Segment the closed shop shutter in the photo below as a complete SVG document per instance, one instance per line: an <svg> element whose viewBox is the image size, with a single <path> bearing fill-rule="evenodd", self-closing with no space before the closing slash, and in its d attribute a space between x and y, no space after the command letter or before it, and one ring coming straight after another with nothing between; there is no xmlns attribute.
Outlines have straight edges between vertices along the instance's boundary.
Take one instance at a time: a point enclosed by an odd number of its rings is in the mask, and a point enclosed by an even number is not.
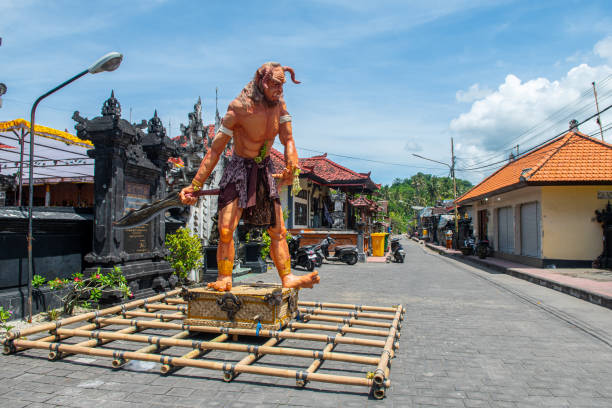
<svg viewBox="0 0 612 408"><path fill-rule="evenodd" d="M507 253L514 253L514 229L513 214L512 207L498 208L498 247L500 252Z"/></svg>
<svg viewBox="0 0 612 408"><path fill-rule="evenodd" d="M521 254L525 256L538 257L540 256L540 222L538 214L538 202L530 203L521 205Z"/></svg>

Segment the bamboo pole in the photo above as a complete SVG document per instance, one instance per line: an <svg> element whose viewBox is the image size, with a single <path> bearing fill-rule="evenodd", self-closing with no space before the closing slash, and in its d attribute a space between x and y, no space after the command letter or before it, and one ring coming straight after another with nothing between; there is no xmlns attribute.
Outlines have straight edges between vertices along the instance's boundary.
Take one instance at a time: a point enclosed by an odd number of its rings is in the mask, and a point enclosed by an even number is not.
<svg viewBox="0 0 612 408"><path fill-rule="evenodd" d="M348 304L332 303L326 303L306 301L299 301L298 306L314 307L319 308L327 308L348 309L360 311L369 311L386 312L390 312L395 313L397 308L393 307L384 307L361 305Z"/></svg>
<svg viewBox="0 0 612 408"><path fill-rule="evenodd" d="M99 339L95 340L89 340L81 342L75 344L76 346L89 347L95 347L110 343L115 340L105 339ZM52 350L48 354L48 360L55 361L70 355L68 354ZM138 331L141 331L141 329L134 327L127 327L116 332L122 334L132 334ZM68 337L73 337L72 335Z"/></svg>
<svg viewBox="0 0 612 408"><path fill-rule="evenodd" d="M62 340L72 337L70 336L59 336L56 334L52 334L52 335L45 337L37 339L39 341L51 342L56 341ZM109 324L100 324L91 323L75 328L81 330L87 330L98 329L111 325ZM4 348L4 354L9 354L12 352L18 352L26 349L16 347L11 352L10 347L6 346ZM49 353L49 360L54 360L58 357L52 357L52 353ZM126 312L129 313L138 313L136 312Z"/></svg>
<svg viewBox="0 0 612 408"><path fill-rule="evenodd" d="M251 353L238 362L238 365L250 365L260 359L264 355L259 353ZM270 338L265 342L261 345L268 347L273 347L281 343L285 339ZM224 378L223 376L224 381L229 382L236 378L239 374L232 372L224 372ZM291 329L287 328L282 331L291 331Z"/></svg>
<svg viewBox="0 0 612 408"><path fill-rule="evenodd" d="M359 320L354 318L339 318L327 316L306 314L304 315L300 315L300 319L304 321L311 321L309 320L318 321L331 322L336 323L340 323L370 327L389 328L391 327L391 323L383 322L379 322Z"/></svg>
<svg viewBox="0 0 612 408"><path fill-rule="evenodd" d="M145 311L154 310L162 310L179 311L185 313L187 312L187 306L182 305L178 305L156 304L145 304L144 307Z"/></svg>
<svg viewBox="0 0 612 408"><path fill-rule="evenodd" d="M329 331L343 333L348 333L366 335L376 336L383 337L387 337L390 331L386 330L377 330L358 328L350 327L347 325L326 325L305 323L293 322L288 323L288 328L297 329L317 330L324 331Z"/></svg>
<svg viewBox="0 0 612 408"><path fill-rule="evenodd" d="M136 352L143 353L150 353L162 351L172 346L149 345L136 350ZM131 360L123 358L114 358L111 364L115 368L119 368L126 364ZM170 337L172 339L184 339L190 335L189 331L184 331L176 334ZM104 339L108 342L115 340ZM116 333L122 333L122 330L121 330Z"/></svg>
<svg viewBox="0 0 612 408"><path fill-rule="evenodd" d="M206 350L199 349L195 349L181 356L181 358L190 359L194 359L199 357L211 351L210 349ZM169 373L174 370L181 367L175 367L170 364L162 364L160 371L164 375ZM222 334L209 341L214 342L218 342L220 343L226 341L229 337L228 335Z"/></svg>
<svg viewBox="0 0 612 408"><path fill-rule="evenodd" d="M324 361L320 358L316 358L311 364L306 371L309 373L313 373L317 371ZM325 346L322 353L328 353L333 351L336 346L336 343L330 343ZM308 381L301 379L296 379L296 385L300 387L304 387ZM351 326L347 323L342 329L346 329ZM340 332L337 336L343 337L343 332Z"/></svg>
<svg viewBox="0 0 612 408"><path fill-rule="evenodd" d="M134 301L121 305L110 307L105 309L87 313L80 315L58 320L52 323L48 323L35 326L20 330L16 330L10 331L7 335L8 340L16 339L23 336L30 336L30 335L54 329L74 323L80 322L101 316L118 313L124 309L132 309L150 302L154 302L164 298L164 297L174 295L180 292L180 288L175 290L144 299Z"/></svg>
<svg viewBox="0 0 612 408"><path fill-rule="evenodd" d="M345 316L357 318L368 318L377 319L392 320L396 317L393 315L388 315L373 313L361 312L355 311L351 312L337 311L328 310L312 308L299 308L299 313L314 314L332 316Z"/></svg>
<svg viewBox="0 0 612 408"><path fill-rule="evenodd" d="M80 346L91 347L95 347L110 343L115 340L105 339L98 339L94 340L90 340L81 342L74 345ZM120 330L115 333L130 334L142 331L144 328L133 327L129 327ZM58 353L54 351L50 351L49 354L48 359L54 361L58 359L63 358L68 356L68 354L64 354ZM93 328L100 329L109 325L103 324L98 324L100 325L92 324ZM69 338L73 336L61 335L56 336L60 338ZM78 330L91 330L89 329L75 328ZM130 312L125 312L127 313L123 313L124 318ZM48 341L53 341L54 336L50 336L51 340ZM115 365L115 361L113 361L113 367L118 368ZM161 318L157 321L163 321ZM172 315L163 315L166 316L174 316ZM39 339L40 342L43 339Z"/></svg>
<svg viewBox="0 0 612 408"><path fill-rule="evenodd" d="M66 329L58 329L58 333L63 334L80 337L88 337L94 339L106 339L130 341L134 342L147 343L158 346L196 348L203 349L245 352L254 352L260 354L282 355L289 356L309 358L321 358L329 360L348 362L362 364L377 365L381 359L377 357L369 357L344 353L323 353L316 351L302 349L258 346L239 344L229 344L200 341L184 340L173 338L167 338L156 336L127 334L122 333L98 331L89 331ZM296 334L280 332L286 334Z"/></svg>
<svg viewBox="0 0 612 408"><path fill-rule="evenodd" d="M375 340L356 338L345 338L341 337L307 333L297 333L266 330L263 329L258 332L252 329L200 326L193 326L182 324L164 323L160 322L131 320L108 318L96 318L95 321L102 323L107 323L121 325L130 325L149 328L177 330L188 330L194 332L217 333L235 335L290 338L309 341L336 342L344 344L358 345L384 348L385 342L381 340Z"/></svg>
<svg viewBox="0 0 612 408"><path fill-rule="evenodd" d="M232 371L236 373L247 373L287 378L295 378L313 381L341 384L371 387L373 380L365 378L315 373L309 374L304 371L281 369L248 365L240 365L202 360L197 360L154 354L148 354L112 349L103 349L61 344L17 339L14 343L19 347L43 349L54 349L61 352L113 358L117 356L134 360L157 362L164 364L169 363L176 366L185 366L223 371ZM389 387L392 383L385 379L384 386ZM5 344L11 339L3 339L1 343Z"/></svg>
<svg viewBox="0 0 612 408"><path fill-rule="evenodd" d="M168 304L188 304L188 301L186 301L180 298L166 298L165 301Z"/></svg>
<svg viewBox="0 0 612 408"><path fill-rule="evenodd" d="M374 373L374 383L379 386L382 386L386 379L385 371L388 367L389 361L392 357L393 350L397 347L395 344L395 333L399 324L400 317L403 309L401 305L397 307L396 314L392 324L392 327L385 343L383 351L381 355L380 361Z"/></svg>
<svg viewBox="0 0 612 408"><path fill-rule="evenodd" d="M162 320L183 320L187 317L182 313L172 314L154 313L142 312L134 312L128 311L123 314L128 317L148 317L157 319Z"/></svg>

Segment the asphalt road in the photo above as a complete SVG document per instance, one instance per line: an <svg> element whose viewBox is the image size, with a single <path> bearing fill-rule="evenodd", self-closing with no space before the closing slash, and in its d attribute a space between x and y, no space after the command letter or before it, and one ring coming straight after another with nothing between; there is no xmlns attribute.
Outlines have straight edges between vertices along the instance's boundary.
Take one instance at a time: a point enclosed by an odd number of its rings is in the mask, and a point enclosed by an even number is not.
<svg viewBox="0 0 612 408"><path fill-rule="evenodd" d="M191 406L268 407L284 406L347 407L380 406L413 407L612 407L612 311L510 276L484 271L435 254L412 241L403 240L407 255L405 264L325 264L320 268L321 284L314 289L300 291L300 300L388 306L401 303L407 310L401 332L400 347L391 367L391 388L382 401L369 398L367 388L311 383L304 389L295 388L295 381L243 374L230 383L224 383L217 372L184 368L169 376L159 375L159 366L152 363L135 363L119 370L111 370L109 360L74 355L56 363L47 361L45 352L32 350L9 356L0 356L0 406L149 407ZM247 275L241 281L279 282L274 270L260 275ZM326 373L352 369L338 362L325 362L319 372ZM269 361L273 364L296 365L295 359ZM338 347L336 351L355 351L352 347ZM229 358L211 353L207 358Z"/></svg>

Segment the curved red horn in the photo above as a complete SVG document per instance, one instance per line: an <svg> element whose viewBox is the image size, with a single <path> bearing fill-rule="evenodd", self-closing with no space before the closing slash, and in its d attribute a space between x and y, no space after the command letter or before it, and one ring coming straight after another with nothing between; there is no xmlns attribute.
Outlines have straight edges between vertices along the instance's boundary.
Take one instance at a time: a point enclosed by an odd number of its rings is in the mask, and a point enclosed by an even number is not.
<svg viewBox="0 0 612 408"><path fill-rule="evenodd" d="M302 82L296 80L295 78L295 74L293 69L292 68L287 66L284 66L282 67L283 71L286 71L290 73L291 79L294 83L298 84Z"/></svg>

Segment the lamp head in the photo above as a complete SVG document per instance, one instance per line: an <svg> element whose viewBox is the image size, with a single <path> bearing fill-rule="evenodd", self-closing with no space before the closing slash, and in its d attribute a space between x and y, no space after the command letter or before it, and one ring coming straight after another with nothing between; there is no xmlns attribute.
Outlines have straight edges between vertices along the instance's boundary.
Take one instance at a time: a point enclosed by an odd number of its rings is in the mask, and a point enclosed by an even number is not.
<svg viewBox="0 0 612 408"><path fill-rule="evenodd" d="M123 55L117 52L110 52L99 59L91 65L88 69L89 73L94 74L105 71L113 71L118 68L122 61Z"/></svg>

